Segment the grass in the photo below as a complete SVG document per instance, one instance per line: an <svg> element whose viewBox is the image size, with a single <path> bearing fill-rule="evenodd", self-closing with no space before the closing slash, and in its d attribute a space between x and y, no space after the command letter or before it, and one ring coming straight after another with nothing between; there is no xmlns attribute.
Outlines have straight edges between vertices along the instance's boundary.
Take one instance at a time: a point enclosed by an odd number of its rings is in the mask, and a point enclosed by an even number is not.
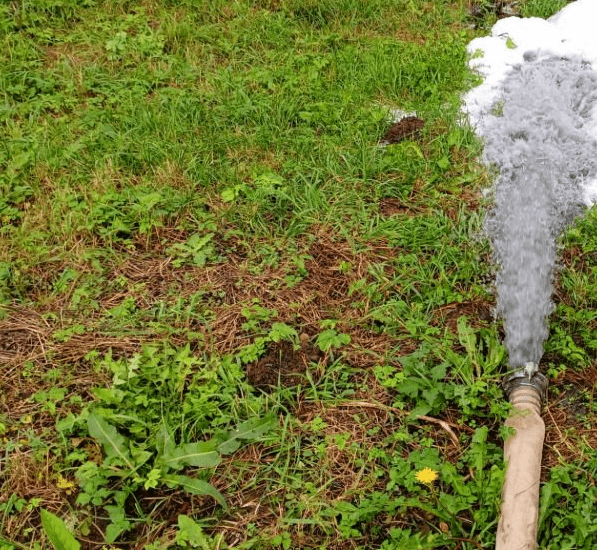
<svg viewBox="0 0 597 550"><path fill-rule="evenodd" d="M502 421L508 410L498 381L507 364L499 324L492 317L494 271L481 227L490 177L478 160L482 145L460 121L459 96L476 81L466 68L465 44L491 27L498 10L485 2L475 12L466 1L255 0L219 1L39 0L1 5L0 133L0 358L1 370L0 549L174 549L191 548L470 549L494 546L504 467ZM593 386L597 381L595 366L595 217L593 210L562 239L560 269L544 364L550 380L539 536L540 548L592 548L596 539L594 509L596 470ZM395 110L414 111L426 123L420 133L393 145L380 146ZM520 7L525 15L549 16L561 3L528 1ZM429 467L439 476L425 485L415 475Z"/></svg>

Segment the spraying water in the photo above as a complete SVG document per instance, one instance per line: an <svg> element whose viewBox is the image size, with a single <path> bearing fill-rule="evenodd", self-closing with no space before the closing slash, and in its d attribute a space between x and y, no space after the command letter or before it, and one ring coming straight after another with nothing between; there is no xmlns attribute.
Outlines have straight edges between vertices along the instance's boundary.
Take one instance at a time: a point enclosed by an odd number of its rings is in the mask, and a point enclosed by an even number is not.
<svg viewBox="0 0 597 550"><path fill-rule="evenodd" d="M486 138L486 161L497 167L500 175L495 188L495 206L486 221L486 229L493 243L495 258L501 268L497 277L498 312L504 319L510 366L517 367L530 363L538 364L543 352L543 343L548 336L547 317L552 310L552 281L556 259L556 238L582 210L585 183L597 175L597 144L585 127L593 123L593 115L597 106L597 72L580 59L550 58L537 60L535 54L527 54L524 63L514 68L503 83L503 92L491 115L485 118L483 133Z"/></svg>
<svg viewBox="0 0 597 550"><path fill-rule="evenodd" d="M597 3L593 0L577 0L549 19L511 17L498 21L489 36L475 39L469 44L470 66L483 76L483 83L469 92L464 100L471 124L486 141L485 160L500 173L495 185L495 205L487 218L485 228L493 244L495 260L501 268L497 277L498 312L504 320L510 365L514 368L525 366L529 376L542 356L544 342L548 335L547 318L553 307L551 300L552 284L556 262L556 239L582 210L582 202L588 207L597 201L597 72L597 35L594 31Z"/></svg>

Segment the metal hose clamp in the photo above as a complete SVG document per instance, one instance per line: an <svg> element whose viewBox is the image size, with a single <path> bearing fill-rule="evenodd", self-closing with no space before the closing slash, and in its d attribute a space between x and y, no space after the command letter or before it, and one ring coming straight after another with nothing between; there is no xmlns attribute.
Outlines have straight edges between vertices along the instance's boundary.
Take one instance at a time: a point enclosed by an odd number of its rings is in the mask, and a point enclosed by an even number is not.
<svg viewBox="0 0 597 550"><path fill-rule="evenodd" d="M544 399L546 395L548 383L548 378L537 370L537 365L533 363L528 363L524 366L510 371L504 378L502 382L502 386L509 398L514 390L523 387L533 389L538 395L540 399Z"/></svg>

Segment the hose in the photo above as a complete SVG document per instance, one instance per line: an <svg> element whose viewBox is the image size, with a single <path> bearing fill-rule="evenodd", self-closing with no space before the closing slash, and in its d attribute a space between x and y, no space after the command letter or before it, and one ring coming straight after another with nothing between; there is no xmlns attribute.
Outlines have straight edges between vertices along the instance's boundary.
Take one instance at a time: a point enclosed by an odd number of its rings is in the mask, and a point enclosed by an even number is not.
<svg viewBox="0 0 597 550"><path fill-rule="evenodd" d="M497 534L496 550L534 550L537 546L537 537L540 477L542 450L545 433L545 425L540 415L542 398L547 388L547 378L539 372L516 371L506 378L504 385L512 406L512 412L504 424L514 429L514 433L505 440L504 453L507 466L502 498L502 505Z"/></svg>

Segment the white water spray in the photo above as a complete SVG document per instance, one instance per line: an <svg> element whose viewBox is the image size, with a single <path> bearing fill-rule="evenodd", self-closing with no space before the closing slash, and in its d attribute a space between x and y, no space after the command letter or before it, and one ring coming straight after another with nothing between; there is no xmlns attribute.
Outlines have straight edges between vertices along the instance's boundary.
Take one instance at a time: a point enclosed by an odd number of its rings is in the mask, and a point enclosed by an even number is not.
<svg viewBox="0 0 597 550"><path fill-rule="evenodd" d="M493 243L495 256L500 268L497 278L498 312L504 319L509 362L512 367L520 367L530 362L537 365L543 353L543 343L547 337L547 317L552 309L552 280L556 258L556 238L581 211L585 184L597 177L597 144L586 127L592 125L597 102L597 74L589 64L577 58L550 58L537 60L535 54L527 54L523 63L514 68L503 83L503 91L494 107L494 113L485 118L483 129L486 140L485 154L487 162L497 167L500 175L495 187L495 205L486 222L486 229Z"/></svg>
<svg viewBox="0 0 597 550"><path fill-rule="evenodd" d="M495 187L495 206L487 219L485 228L492 241L495 259L501 268L497 278L498 312L504 320L510 365L514 368L538 364L543 352L543 343L548 336L547 318L553 307L551 300L557 237L582 209L582 205L591 206L597 199L597 74L597 34L593 30L597 15L597 3L593 0L577 0L549 19L511 17L497 22L489 36L473 40L469 46L470 64L483 78L483 83L469 92L464 99L471 124L486 141L485 160L500 172Z"/></svg>

